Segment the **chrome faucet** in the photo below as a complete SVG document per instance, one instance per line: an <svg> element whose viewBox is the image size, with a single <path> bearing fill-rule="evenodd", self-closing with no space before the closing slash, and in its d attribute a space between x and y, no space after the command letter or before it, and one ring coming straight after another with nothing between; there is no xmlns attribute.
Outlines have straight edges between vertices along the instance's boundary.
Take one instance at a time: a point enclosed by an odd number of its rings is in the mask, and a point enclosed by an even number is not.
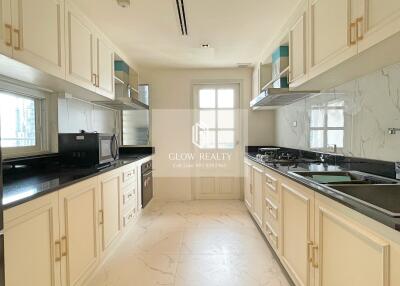
<svg viewBox="0 0 400 286"><path fill-rule="evenodd" d="M395 165L396 179L400 180L400 162L396 162Z"/></svg>
<svg viewBox="0 0 400 286"><path fill-rule="evenodd" d="M388 131L389 135L395 135L399 130L400 132L400 128L388 128Z"/></svg>

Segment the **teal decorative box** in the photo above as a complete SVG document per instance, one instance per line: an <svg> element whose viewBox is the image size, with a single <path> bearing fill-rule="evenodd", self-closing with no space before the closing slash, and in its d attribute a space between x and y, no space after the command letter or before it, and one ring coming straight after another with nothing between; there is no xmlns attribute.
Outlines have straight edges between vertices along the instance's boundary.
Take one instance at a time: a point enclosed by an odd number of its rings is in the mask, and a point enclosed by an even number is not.
<svg viewBox="0 0 400 286"><path fill-rule="evenodd" d="M289 64L289 47L287 46L281 46L275 50L272 55L272 78L277 78L281 72L287 68Z"/></svg>

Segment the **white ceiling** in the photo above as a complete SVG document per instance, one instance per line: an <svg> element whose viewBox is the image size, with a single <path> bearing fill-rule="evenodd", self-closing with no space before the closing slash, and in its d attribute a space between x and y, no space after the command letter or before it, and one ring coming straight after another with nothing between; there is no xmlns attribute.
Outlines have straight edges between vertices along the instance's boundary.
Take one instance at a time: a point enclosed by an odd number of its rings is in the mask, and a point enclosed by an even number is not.
<svg viewBox="0 0 400 286"><path fill-rule="evenodd" d="M134 61L142 66L183 67L230 67L235 66L239 63L253 63L276 34L279 29L286 21L288 16L300 0L184 0L187 19L189 37L181 35L175 0L131 0L130 8L122 8L116 4L116 0L73 0L116 45ZM212 48L201 48L201 43L209 43Z"/></svg>

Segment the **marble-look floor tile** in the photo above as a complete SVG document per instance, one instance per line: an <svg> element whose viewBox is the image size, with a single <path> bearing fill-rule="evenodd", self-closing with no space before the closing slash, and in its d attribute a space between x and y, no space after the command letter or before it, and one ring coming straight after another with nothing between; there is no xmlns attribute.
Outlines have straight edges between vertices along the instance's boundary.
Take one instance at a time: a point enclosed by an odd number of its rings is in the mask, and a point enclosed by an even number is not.
<svg viewBox="0 0 400 286"><path fill-rule="evenodd" d="M124 236L112 255L96 272L87 284L89 286L145 286L161 285L182 286L216 286L289 286L288 282L281 269L245 207L243 201L200 201L166 202L153 200L143 212L139 219Z"/></svg>

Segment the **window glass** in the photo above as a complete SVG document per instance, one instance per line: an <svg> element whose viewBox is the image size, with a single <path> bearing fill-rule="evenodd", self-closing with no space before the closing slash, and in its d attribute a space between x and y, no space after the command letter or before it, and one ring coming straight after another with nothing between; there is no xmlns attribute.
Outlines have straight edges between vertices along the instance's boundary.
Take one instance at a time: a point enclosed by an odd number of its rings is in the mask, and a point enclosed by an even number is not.
<svg viewBox="0 0 400 286"><path fill-rule="evenodd" d="M200 144L201 148L207 149L210 148L215 148L216 143L215 140L215 131L206 130L202 130L200 131L199 132Z"/></svg>
<svg viewBox="0 0 400 286"><path fill-rule="evenodd" d="M342 109L328 109L327 112L327 126L330 127L343 127L344 125L344 110Z"/></svg>
<svg viewBox="0 0 400 286"><path fill-rule="evenodd" d="M202 108L215 108L215 89L201 89L199 93L199 107Z"/></svg>
<svg viewBox="0 0 400 286"><path fill-rule="evenodd" d="M215 128L216 120L216 111L214 110L200 110L200 122L204 127L209 128Z"/></svg>
<svg viewBox="0 0 400 286"><path fill-rule="evenodd" d="M323 109L312 109L311 111L310 122L310 126L313 127L322 127L324 126L325 114L325 110Z"/></svg>
<svg viewBox="0 0 400 286"><path fill-rule="evenodd" d="M0 92L0 105L1 127L1 147L27 147L36 145L36 131L35 108L35 100L31 98L16 95L4 92Z"/></svg>
<svg viewBox="0 0 400 286"><path fill-rule="evenodd" d="M219 131L218 134L218 148L225 149L229 149L234 148L234 131L232 130L228 130L230 131Z"/></svg>
<svg viewBox="0 0 400 286"><path fill-rule="evenodd" d="M343 148L344 135L344 131L342 130L328 130L327 133L327 142L328 146L336 145L337 148Z"/></svg>
<svg viewBox="0 0 400 286"><path fill-rule="evenodd" d="M322 130L311 130L310 133L310 147L313 148L323 148L324 146L324 131Z"/></svg>
<svg viewBox="0 0 400 286"><path fill-rule="evenodd" d="M218 128L224 128L222 129L229 128L234 128L234 110L219 110L218 113Z"/></svg>
<svg viewBox="0 0 400 286"><path fill-rule="evenodd" d="M219 89L218 92L218 108L234 108L234 90L232 89Z"/></svg>

